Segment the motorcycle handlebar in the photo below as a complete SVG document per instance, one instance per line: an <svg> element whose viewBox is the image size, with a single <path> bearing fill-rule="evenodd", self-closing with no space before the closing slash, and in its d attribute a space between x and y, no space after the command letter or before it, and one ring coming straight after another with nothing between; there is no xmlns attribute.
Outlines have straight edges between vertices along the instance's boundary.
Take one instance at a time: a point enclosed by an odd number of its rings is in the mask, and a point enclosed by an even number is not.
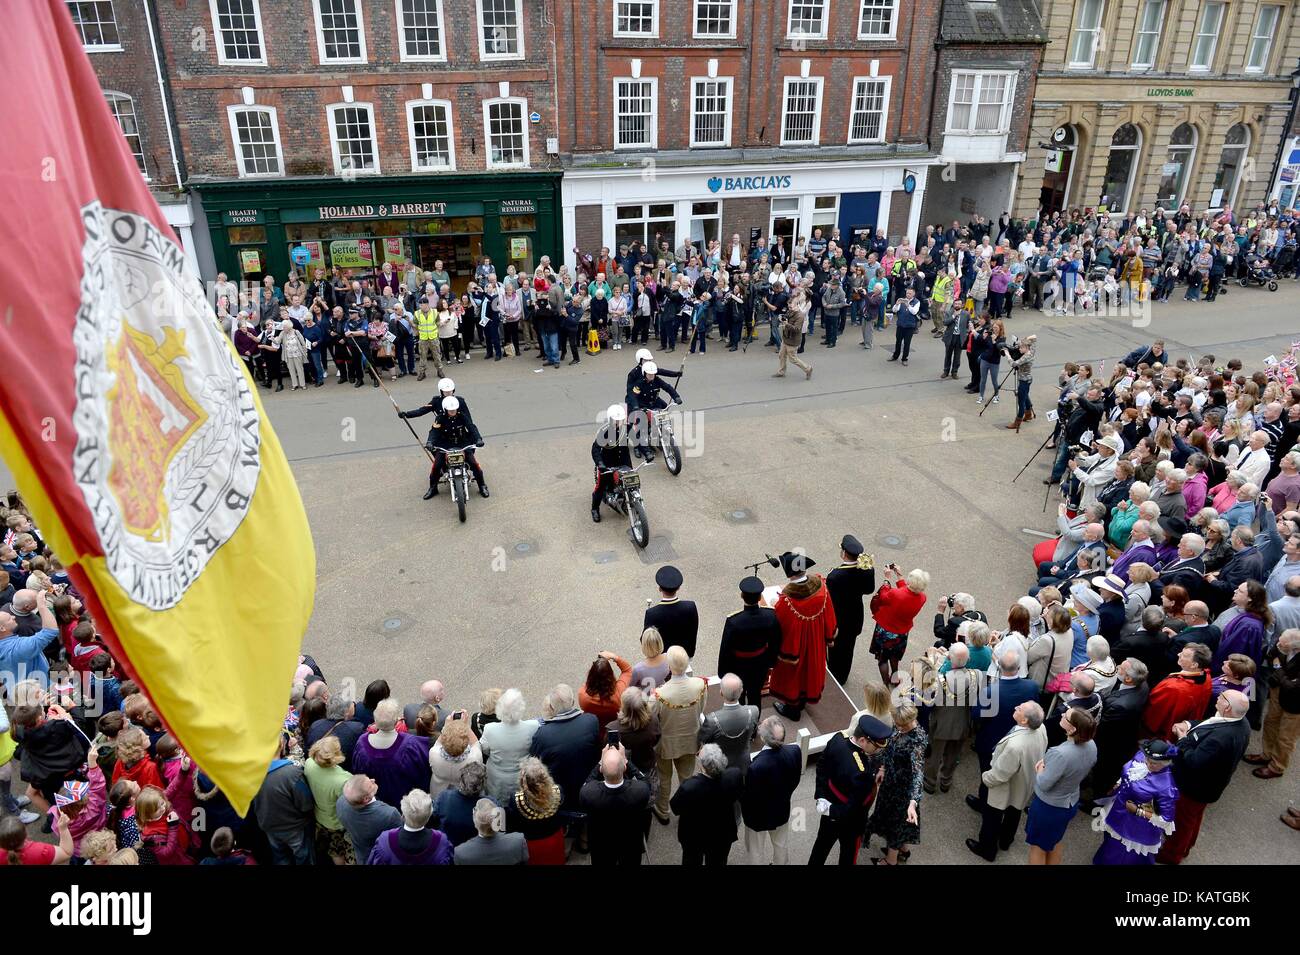
<svg viewBox="0 0 1300 955"><path fill-rule="evenodd" d="M445 453L456 452L463 452L476 449L477 445L475 444L471 444L461 448L447 448L438 446L434 446L434 451L441 451Z"/></svg>

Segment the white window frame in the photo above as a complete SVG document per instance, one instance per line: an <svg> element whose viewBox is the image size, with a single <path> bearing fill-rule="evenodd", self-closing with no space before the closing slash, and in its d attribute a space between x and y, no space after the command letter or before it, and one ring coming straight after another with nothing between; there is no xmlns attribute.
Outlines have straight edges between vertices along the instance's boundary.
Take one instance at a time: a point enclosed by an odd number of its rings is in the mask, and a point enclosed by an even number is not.
<svg viewBox="0 0 1300 955"><path fill-rule="evenodd" d="M377 128L375 122L376 111L373 102L340 102L328 104L325 108L335 176L369 176L382 174L380 167L381 161ZM340 145L337 135L337 127L334 111L341 108L352 108L368 110L374 166L373 170L361 170L355 169L343 170L341 163Z"/></svg>
<svg viewBox="0 0 1300 955"><path fill-rule="evenodd" d="M405 102L411 166L411 172L447 172L456 170L456 149L453 106L450 100L440 99L419 99ZM420 165L417 160L416 138L414 118L414 113L418 107L443 107L446 112L449 163L444 166Z"/></svg>
<svg viewBox="0 0 1300 955"><path fill-rule="evenodd" d="M1198 15L1189 51L1188 72L1204 73L1212 71L1218 51L1218 47L1223 31L1228 5L1224 0L1204 0ZM1202 65L1195 63L1198 45L1203 37L1212 37L1206 58L1206 62ZM1218 16L1213 34L1202 32L1206 24L1206 17L1212 9L1218 9Z"/></svg>
<svg viewBox="0 0 1300 955"><path fill-rule="evenodd" d="M272 106L256 105L245 105L241 103L227 106L228 121L237 169L240 179L267 179L282 178L286 175L278 119L278 109ZM272 134L279 172L273 173L264 173L248 172L245 167L241 141L238 130L237 115L242 112L260 112L269 114Z"/></svg>
<svg viewBox="0 0 1300 955"><path fill-rule="evenodd" d="M898 33L899 9L899 0L892 0L892 6L890 12L890 29L887 34L867 33L862 30L865 9L868 0L859 0L857 7L857 24L856 31L858 40L891 41L897 39ZM871 0L873 7L878 5L878 0Z"/></svg>
<svg viewBox="0 0 1300 955"><path fill-rule="evenodd" d="M827 0L787 0L787 15L786 38L791 40L800 39L826 39L828 35L829 4ZM794 21L793 16L796 3L804 4L815 3L819 5L821 12L820 18L821 28L818 33L795 32L794 27Z"/></svg>
<svg viewBox="0 0 1300 955"><path fill-rule="evenodd" d="M1252 136L1250 128L1245 123L1233 125L1240 125L1245 135L1245 143L1230 145L1226 144L1221 148L1219 164L1215 168L1216 174L1223 161L1223 155L1229 150L1239 151L1240 155L1231 189L1226 191L1218 208L1235 207L1237 195L1244 176L1245 164L1249 156L1252 143Z"/></svg>
<svg viewBox="0 0 1300 955"><path fill-rule="evenodd" d="M323 19L321 7L321 0L312 0L312 8L315 24L315 29L319 61L321 65L352 64L367 64L367 48L362 0L351 0L356 13L357 22L359 57L327 58L323 27Z"/></svg>
<svg viewBox="0 0 1300 955"><path fill-rule="evenodd" d="M488 53L484 31L484 15L483 0L476 0L476 28L480 61L500 61L523 60L525 56L525 33L523 7L522 0L514 0L518 46L518 53Z"/></svg>
<svg viewBox="0 0 1300 955"><path fill-rule="evenodd" d="M949 89L949 97L946 133L974 136L1006 136L1010 130L1010 117L1014 107L1017 73L1009 71L953 70ZM1006 78L1005 98L1002 104L998 128L994 130L981 130L974 127L981 105L980 99L985 80L994 77ZM955 94L957 86L957 76L973 76L975 81L972 91L972 102L968 105L962 104L967 112L964 125L955 125Z"/></svg>
<svg viewBox="0 0 1300 955"><path fill-rule="evenodd" d="M113 25L119 39L117 43L97 44L87 44L84 36L78 29L82 39L82 49L89 54L105 52L119 52L123 50L120 40L120 28L116 20L116 11L112 0L98 0L98 2L106 2L109 6ZM76 3L67 1L66 6L71 7ZM101 23L105 21L95 21Z"/></svg>
<svg viewBox="0 0 1300 955"><path fill-rule="evenodd" d="M1130 69L1134 71L1148 71L1155 67L1159 54L1163 33L1164 22L1168 12L1168 0L1144 0L1138 11L1135 29L1133 55ZM1159 4L1160 12L1154 33L1142 30L1147 12L1153 4ZM1138 59L1138 51L1144 36L1154 36L1149 59L1144 61Z"/></svg>
<svg viewBox="0 0 1300 955"><path fill-rule="evenodd" d="M1105 19L1107 0L1084 0L1079 9L1079 14L1073 25L1069 35L1068 45L1066 49L1067 69L1091 69L1095 66L1097 53L1099 46L1098 39L1101 33ZM1088 58L1084 60L1076 59L1073 54L1080 33L1089 33L1092 39L1088 46ZM1084 15L1095 1L1097 13L1095 25L1084 29Z"/></svg>
<svg viewBox="0 0 1300 955"><path fill-rule="evenodd" d="M701 149L719 149L730 148L732 143L732 117L734 109L734 94L735 86L733 77L704 77L690 77L690 106L689 147ZM726 107L724 118L724 139L722 143L698 142L695 137L696 101L696 83L712 83L725 84L727 92Z"/></svg>
<svg viewBox="0 0 1300 955"><path fill-rule="evenodd" d="M218 65L267 66L267 53L266 36L260 12L260 0L252 0L253 12L261 57L256 59L227 58L225 50L225 45L221 28L218 7L218 0L209 0L210 9L218 61Z"/></svg>
<svg viewBox="0 0 1300 955"><path fill-rule="evenodd" d="M529 113L526 97L499 97L483 101L483 125L486 167L490 169L524 169L530 167L531 159L530 152ZM490 117L490 106L504 103L519 103L522 129L523 163L494 163L492 157Z"/></svg>
<svg viewBox="0 0 1300 955"><path fill-rule="evenodd" d="M733 39L737 37L738 0L693 0L692 7L692 37L696 39ZM729 23L730 29L728 33L699 33L699 18L700 6L701 2L716 3L730 3ZM759 0L752 0L752 2L759 2Z"/></svg>
<svg viewBox="0 0 1300 955"><path fill-rule="evenodd" d="M1285 14L1285 6L1273 3L1264 3L1259 6L1251 34L1248 40L1245 62L1242 71L1249 74L1259 74L1267 71L1272 54L1275 36ZM1268 10L1275 11L1277 18L1269 31L1263 34L1259 33L1264 13ZM1254 49L1262 41L1264 45L1260 64L1252 67L1251 62Z"/></svg>
<svg viewBox="0 0 1300 955"><path fill-rule="evenodd" d="M881 143L886 141L887 135L892 89L892 76L859 76L852 79L847 135L847 143L851 145L860 144ZM884 83L880 135L875 138L853 138L855 107L859 83Z"/></svg>
<svg viewBox="0 0 1300 955"><path fill-rule="evenodd" d="M781 135L780 146L820 146L820 126L824 101L824 77L817 76L799 77L784 77L782 88L782 110L780 131ZM786 135L786 123L788 115L789 99L789 88L792 83L813 83L816 87L816 100L813 118L813 137L810 142L802 141L788 141Z"/></svg>
<svg viewBox="0 0 1300 955"><path fill-rule="evenodd" d="M406 48L406 31L408 27L403 15L403 0L394 0L397 32L396 38L400 62L421 62L444 63L448 61L447 50L448 45L446 23L443 6L443 0L432 0L436 11L440 51L437 55L417 54L408 54Z"/></svg>
<svg viewBox="0 0 1300 955"><path fill-rule="evenodd" d="M131 153L133 160L137 160L141 174L145 181L150 181L148 157L143 148L143 141L138 114L135 109L134 98L127 94L113 90L104 90L103 94L108 102L121 135L125 141L128 134L121 127L121 121L118 115L118 110L111 105L116 101L125 102L129 108L136 128L135 136L141 151L137 154L132 148ZM128 140L127 145L130 150L130 144Z"/></svg>
<svg viewBox="0 0 1300 955"><path fill-rule="evenodd" d="M653 77L615 77L612 81L612 98L611 102L614 138L613 148L618 151L632 151L658 148L658 79ZM619 143L619 86L622 83L648 84L650 88L650 108L649 119L650 143Z"/></svg>
<svg viewBox="0 0 1300 955"><path fill-rule="evenodd" d="M659 38L659 24L660 0L613 0L613 12L612 35L617 38L625 37L630 38ZM618 27L619 19L619 7L626 3L648 4L651 8L651 32L620 31Z"/></svg>

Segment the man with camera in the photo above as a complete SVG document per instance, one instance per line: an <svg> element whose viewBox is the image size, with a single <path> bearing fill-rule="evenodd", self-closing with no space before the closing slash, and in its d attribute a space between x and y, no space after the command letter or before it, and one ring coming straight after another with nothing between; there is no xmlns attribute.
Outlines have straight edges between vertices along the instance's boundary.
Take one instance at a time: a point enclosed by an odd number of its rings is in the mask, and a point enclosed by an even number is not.
<svg viewBox="0 0 1300 955"><path fill-rule="evenodd" d="M1091 381L1083 394L1062 402L1062 407L1066 409L1060 416L1066 419L1051 475L1042 482L1049 485L1058 483L1065 474L1072 450L1077 451L1084 434L1088 432L1095 432L1104 411L1102 389L1099 382Z"/></svg>
<svg viewBox="0 0 1300 955"><path fill-rule="evenodd" d="M986 614L975 609L975 600L970 594L960 592L941 597L939 603L940 611L935 614L933 631L936 639L934 646L949 648L954 642L958 642L958 630L963 623L971 621L987 622Z"/></svg>

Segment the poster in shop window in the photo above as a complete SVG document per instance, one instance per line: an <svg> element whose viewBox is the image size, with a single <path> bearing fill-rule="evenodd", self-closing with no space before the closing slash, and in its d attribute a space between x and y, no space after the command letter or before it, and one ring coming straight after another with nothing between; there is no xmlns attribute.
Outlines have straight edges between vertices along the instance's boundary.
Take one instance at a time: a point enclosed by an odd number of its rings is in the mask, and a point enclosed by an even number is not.
<svg viewBox="0 0 1300 955"><path fill-rule="evenodd" d="M395 267L401 265L404 261L406 257L404 249L404 241L400 238L384 238L384 257L385 261L391 262Z"/></svg>
<svg viewBox="0 0 1300 955"><path fill-rule="evenodd" d="M525 259L528 255L528 240L524 237L512 237L510 241L510 257L512 260L517 259Z"/></svg>
<svg viewBox="0 0 1300 955"><path fill-rule="evenodd" d="M372 244L370 240L362 239L333 240L330 244L330 257L333 265L342 268L361 268L366 269L373 268L374 262Z"/></svg>
<svg viewBox="0 0 1300 955"><path fill-rule="evenodd" d="M260 273L262 270L260 259L260 251L253 249L245 249L240 251L240 256L241 270L243 274Z"/></svg>

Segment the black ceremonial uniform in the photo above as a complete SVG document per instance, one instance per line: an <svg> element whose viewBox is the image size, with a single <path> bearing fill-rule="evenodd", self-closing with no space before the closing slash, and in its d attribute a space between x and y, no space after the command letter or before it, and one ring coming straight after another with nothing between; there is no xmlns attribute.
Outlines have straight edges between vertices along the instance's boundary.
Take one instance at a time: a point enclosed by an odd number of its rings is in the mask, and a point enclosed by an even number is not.
<svg viewBox="0 0 1300 955"><path fill-rule="evenodd" d="M613 474L603 470L623 467L632 468L630 450L620 430L617 426L612 429L608 425L601 428L593 442L591 450L592 460L596 467L595 484L592 495L591 509L598 513L605 489L613 486Z"/></svg>
<svg viewBox="0 0 1300 955"><path fill-rule="evenodd" d="M428 445L433 451L435 459L431 474L431 489L436 493L438 481L446 467L446 450L465 449L466 460L482 492L485 485L483 471L476 459L475 450L471 445L482 444L481 434L471 420L459 413L453 418L447 411L439 410L436 414L434 423L428 437Z"/></svg>
<svg viewBox="0 0 1300 955"><path fill-rule="evenodd" d="M842 563L825 576L838 628L838 636L828 652L827 669L842 686L847 680L850 672L856 640L862 630L864 622L863 600L875 591L875 573L870 556L860 555L857 561Z"/></svg>
<svg viewBox="0 0 1300 955"><path fill-rule="evenodd" d="M690 657L694 657L697 641L699 620L697 608L694 601L674 597L662 598L659 603L647 608L644 615L643 628L655 627L661 635L665 651L670 647L676 645L682 647Z"/></svg>
<svg viewBox="0 0 1300 955"><path fill-rule="evenodd" d="M444 397L452 397L439 394L434 396L429 403L409 412L402 412L400 416L408 419L417 418L431 413L435 415L435 420L441 411L441 403ZM472 416L466 400L458 395L451 395L457 398L459 403L458 416L465 421L468 428L477 436L477 429L473 422ZM432 447L436 433L431 427L426 445Z"/></svg>
<svg viewBox="0 0 1300 955"><path fill-rule="evenodd" d="M840 848L839 865L854 865L859 851L868 812L874 798L876 772L880 765L880 756L867 754L840 732L831 736L817 763L815 789L815 799L825 799L830 805L829 814L821 816L818 833L809 862L810 866L825 864L832 844L838 841Z"/></svg>
<svg viewBox="0 0 1300 955"><path fill-rule="evenodd" d="M642 371L642 362L638 363L629 373L627 379L625 400L629 413L638 407L634 395L634 389L639 389L644 383L645 377ZM681 370L675 371L660 369L656 377L680 378L682 374Z"/></svg>
<svg viewBox="0 0 1300 955"><path fill-rule="evenodd" d="M740 703L761 707L761 691L781 645L782 633L774 609L755 606L747 606L728 615L724 623L718 660L717 675L722 676L728 673L734 673L741 678L745 688Z"/></svg>

